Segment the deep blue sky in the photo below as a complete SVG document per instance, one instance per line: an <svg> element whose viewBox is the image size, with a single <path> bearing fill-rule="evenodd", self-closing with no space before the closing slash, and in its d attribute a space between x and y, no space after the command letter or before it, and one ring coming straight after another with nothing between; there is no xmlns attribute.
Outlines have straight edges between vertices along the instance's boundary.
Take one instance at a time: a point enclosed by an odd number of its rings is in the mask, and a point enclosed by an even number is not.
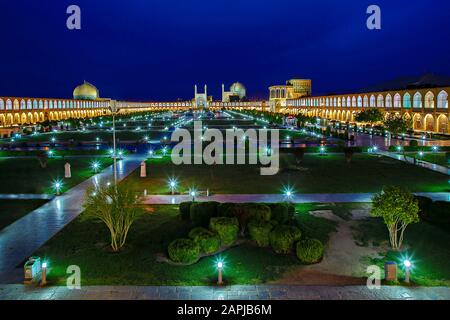
<svg viewBox="0 0 450 320"><path fill-rule="evenodd" d="M313 94L319 94L358 89L400 76L419 75L427 71L450 76L450 1L446 0L166 0L110 0L106 1L82 0L48 0L44 1L1 0L0 37L1 41L0 96L70 97L75 86L85 80L97 85L102 97L136 100L167 100L192 98L194 82L200 85L207 83L216 100L220 98L220 84L240 81L246 84L249 97L267 97L269 85L282 84L288 79L295 76L313 79ZM369 4L378 4L382 10L382 31L369 31L366 27L366 10ZM71 31L66 28L66 7L71 4L80 5L82 12L82 31Z"/></svg>

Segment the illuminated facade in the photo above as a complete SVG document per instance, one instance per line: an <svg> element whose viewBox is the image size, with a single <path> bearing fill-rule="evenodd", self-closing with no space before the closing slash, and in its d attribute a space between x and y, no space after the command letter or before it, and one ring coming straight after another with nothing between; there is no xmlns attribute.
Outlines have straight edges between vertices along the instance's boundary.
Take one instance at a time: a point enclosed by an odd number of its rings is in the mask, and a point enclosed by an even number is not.
<svg viewBox="0 0 450 320"><path fill-rule="evenodd" d="M269 98L270 110L273 112L278 112L282 109L286 108L288 99L296 99L307 96L310 96L312 92L311 88L312 86L312 81L308 79L291 79L286 82L286 85L281 85L271 86L269 89Z"/></svg>

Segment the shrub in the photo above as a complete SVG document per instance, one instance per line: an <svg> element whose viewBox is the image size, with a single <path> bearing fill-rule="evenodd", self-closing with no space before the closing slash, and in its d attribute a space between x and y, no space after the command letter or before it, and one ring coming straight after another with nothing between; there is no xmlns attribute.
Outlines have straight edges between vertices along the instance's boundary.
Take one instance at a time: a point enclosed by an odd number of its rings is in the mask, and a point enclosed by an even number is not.
<svg viewBox="0 0 450 320"><path fill-rule="evenodd" d="M438 201L437 201L433 203L432 204L430 208L429 213L426 217L427 220L433 223L442 224L450 224L450 202Z"/></svg>
<svg viewBox="0 0 450 320"><path fill-rule="evenodd" d="M409 146L412 147L417 147L418 145L418 141L416 140L410 140Z"/></svg>
<svg viewBox="0 0 450 320"><path fill-rule="evenodd" d="M185 263L187 264L195 262L199 259L200 248L193 240L187 239L177 239L170 243L168 247L168 253L171 260L178 263Z"/></svg>
<svg viewBox="0 0 450 320"><path fill-rule="evenodd" d="M289 217L289 205L286 203L276 203L274 204L269 204L271 211L271 217L272 219L280 224L282 224L286 223Z"/></svg>
<svg viewBox="0 0 450 320"><path fill-rule="evenodd" d="M218 234L221 240L222 245L227 245L225 246L231 245L237 240L237 236L239 231L238 222L236 218L222 217L218 217L214 218L211 218L210 223L210 229Z"/></svg>
<svg viewBox="0 0 450 320"><path fill-rule="evenodd" d="M320 262L323 256L324 252L324 246L319 240L315 239L305 239L307 240L302 240L297 243L296 250L296 254L300 261L304 264L312 264Z"/></svg>
<svg viewBox="0 0 450 320"><path fill-rule="evenodd" d="M190 208L193 202L182 202L181 204L180 202L179 208L180 214L182 219L185 220L189 220L190 218Z"/></svg>
<svg viewBox="0 0 450 320"><path fill-rule="evenodd" d="M207 229L200 227L191 230L189 234L189 238L190 238L199 246L201 251L206 254L210 254L214 253L218 251L220 247L221 241L218 235L215 234Z"/></svg>
<svg viewBox="0 0 450 320"><path fill-rule="evenodd" d="M279 225L272 231L269 236L270 244L276 253L287 254L291 252L293 248L294 243L301 238L301 233L299 229L293 226L283 225Z"/></svg>
<svg viewBox="0 0 450 320"><path fill-rule="evenodd" d="M296 212L296 208L294 204L290 203L288 205L288 217L290 217L290 218L294 216Z"/></svg>
<svg viewBox="0 0 450 320"><path fill-rule="evenodd" d="M195 226L208 226L209 222L209 220L213 217L217 216L217 207L218 203L216 202L198 202L191 204L190 211L190 218L192 222Z"/></svg>
<svg viewBox="0 0 450 320"><path fill-rule="evenodd" d="M234 217L234 209L236 205L235 203L219 203L217 207L217 216L222 217Z"/></svg>
<svg viewBox="0 0 450 320"><path fill-rule="evenodd" d="M431 198L420 196L414 196L414 199L418 201L419 210L419 216L422 218L424 218L429 215L433 201Z"/></svg>
<svg viewBox="0 0 450 320"><path fill-rule="evenodd" d="M249 232L251 240L255 240L259 247L265 247L269 246L270 242L269 237L270 233L274 226L274 222L269 222L253 220L248 225Z"/></svg>
<svg viewBox="0 0 450 320"><path fill-rule="evenodd" d="M248 222L254 219L264 221L270 221L271 215L271 210L268 206L263 204L247 203L241 204L227 204L223 206L220 206L220 211L219 216L232 217L236 217L238 220L241 234L243 235L247 229Z"/></svg>

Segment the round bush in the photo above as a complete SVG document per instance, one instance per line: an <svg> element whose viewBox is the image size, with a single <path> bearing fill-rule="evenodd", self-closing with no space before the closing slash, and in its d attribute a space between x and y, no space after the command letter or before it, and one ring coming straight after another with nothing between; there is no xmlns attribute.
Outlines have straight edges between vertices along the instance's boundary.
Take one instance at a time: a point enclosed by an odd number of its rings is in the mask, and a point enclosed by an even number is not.
<svg viewBox="0 0 450 320"><path fill-rule="evenodd" d="M177 239L170 243L168 247L168 253L171 260L178 263L184 263L189 264L197 261L199 257L200 249L198 245L192 240L188 239Z"/></svg>
<svg viewBox="0 0 450 320"><path fill-rule="evenodd" d="M220 217L211 218L210 223L210 229L218 234L221 240L222 245L232 245L237 239L238 234L239 230L239 226L238 222L236 218Z"/></svg>
<svg viewBox="0 0 450 320"><path fill-rule="evenodd" d="M217 216L220 217L233 217L235 216L234 211L236 204L232 203L220 203L217 207Z"/></svg>
<svg viewBox="0 0 450 320"><path fill-rule="evenodd" d="M284 225L280 225L276 227L270 233L269 238L270 244L275 252L281 254L287 254L291 252L293 248L295 242L301 238L301 233L299 229L293 226Z"/></svg>
<svg viewBox="0 0 450 320"><path fill-rule="evenodd" d="M219 236L208 230L202 227L198 227L190 231L189 236L194 242L200 246L200 251L206 254L211 254L216 252L219 250L221 243Z"/></svg>
<svg viewBox="0 0 450 320"><path fill-rule="evenodd" d="M185 220L189 220L190 218L190 208L193 202L182 202L181 204L180 202L179 208L180 214L182 219Z"/></svg>
<svg viewBox="0 0 450 320"><path fill-rule="evenodd" d="M190 218L192 222L195 226L208 226L209 222L211 218L217 216L217 208L218 202L195 202L190 207Z"/></svg>
<svg viewBox="0 0 450 320"><path fill-rule="evenodd" d="M270 204L271 213L271 217L272 219L280 224L284 224L288 221L289 213L289 208L288 204L284 203L277 203L273 204Z"/></svg>
<svg viewBox="0 0 450 320"><path fill-rule="evenodd" d="M274 226L274 223L270 222L259 221L253 220L248 225L249 233L252 240L256 241L257 245L260 247L266 247L270 245L269 235Z"/></svg>
<svg viewBox="0 0 450 320"><path fill-rule="evenodd" d="M319 240L315 239L308 239L306 240L302 240L297 243L296 252L298 259L304 264L314 264L320 262L323 256L324 252L324 246Z"/></svg>

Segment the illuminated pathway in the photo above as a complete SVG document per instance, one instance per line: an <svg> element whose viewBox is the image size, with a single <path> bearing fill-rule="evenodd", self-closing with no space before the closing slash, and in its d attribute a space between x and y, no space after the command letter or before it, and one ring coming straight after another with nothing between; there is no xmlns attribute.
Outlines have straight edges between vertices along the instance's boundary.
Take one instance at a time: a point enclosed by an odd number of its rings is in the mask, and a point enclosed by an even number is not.
<svg viewBox="0 0 450 320"><path fill-rule="evenodd" d="M225 300L358 300L450 300L450 288L444 287L408 287L384 286L379 289L370 290L365 286L322 286L268 285L239 285L226 287L186 286L175 286L171 287L165 286L158 287L154 286L93 286L83 287L79 290L69 290L64 286L42 288L20 285L0 285L0 299L9 300L23 299L38 300L52 300L56 299L67 300L92 300L96 299L107 300Z"/></svg>
<svg viewBox="0 0 450 320"><path fill-rule="evenodd" d="M195 201L209 201L226 202L245 203L249 202L258 203L271 203L286 202L286 201L294 203L347 203L351 202L362 203L369 203L374 195L374 193L351 193L349 194L297 194L288 199L287 197L281 194L222 194L212 195L208 197L204 196L200 196L196 197ZM188 195L149 195L143 201L144 204L177 204L188 201L192 201L192 197ZM415 193L418 195L428 197L435 201L450 201L450 193Z"/></svg>
<svg viewBox="0 0 450 320"><path fill-rule="evenodd" d="M12 274L15 274L22 269L15 269L17 266L22 267L25 260L40 247L81 213L83 209L82 206L86 190L95 183L105 183L113 180L113 172L112 165L100 173L86 180L68 191L62 195L55 198L41 207L28 214L0 231L0 282L9 281ZM117 168L119 181L135 170L146 157L145 155L131 155L118 162Z"/></svg>

